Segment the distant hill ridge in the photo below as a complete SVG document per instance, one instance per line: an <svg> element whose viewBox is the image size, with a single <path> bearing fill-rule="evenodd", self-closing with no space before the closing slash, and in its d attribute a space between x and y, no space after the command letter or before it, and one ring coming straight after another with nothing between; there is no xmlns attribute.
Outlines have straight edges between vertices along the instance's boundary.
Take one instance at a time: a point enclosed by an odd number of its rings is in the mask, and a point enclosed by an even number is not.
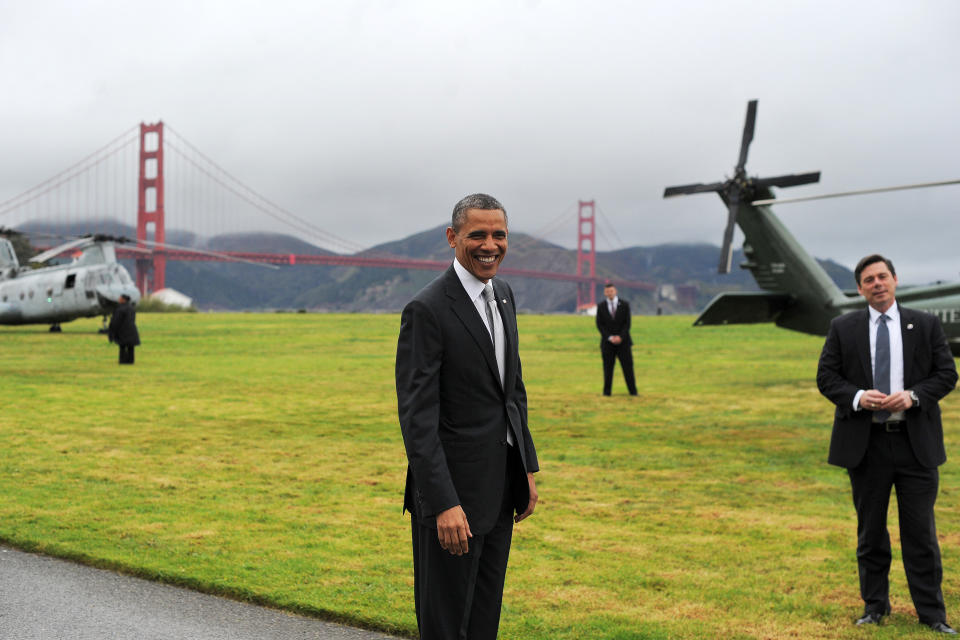
<svg viewBox="0 0 960 640"><path fill-rule="evenodd" d="M193 298L198 309L250 310L287 309L368 312L397 312L420 288L437 276L439 272L374 268L293 265L273 271L246 264L168 261L165 284ZM719 248L713 244L675 244L628 248L596 254L598 280L644 281L661 285L692 285L697 290L693 307L663 296L620 286L620 295L631 302L636 313L695 313L720 291L758 291L750 273L739 269L725 276L715 272ZM172 244L215 251L244 251L268 253L333 254L326 250L287 234L260 232L229 233L206 238L187 232L167 229L167 241ZM576 252L518 232L512 232L505 265L516 268L571 273L576 273ZM576 286L571 283L525 278L508 277L522 311L545 313L572 313L576 304ZM443 225L377 246L354 255L389 255L419 259L452 261L453 254L446 242ZM88 220L59 226L41 222L21 225L23 231L72 235L95 232L135 238L136 228L111 220ZM850 289L853 281L852 271L832 261L819 261L840 288ZM734 252L734 265L743 260L741 251ZM126 266L133 273L133 263Z"/></svg>

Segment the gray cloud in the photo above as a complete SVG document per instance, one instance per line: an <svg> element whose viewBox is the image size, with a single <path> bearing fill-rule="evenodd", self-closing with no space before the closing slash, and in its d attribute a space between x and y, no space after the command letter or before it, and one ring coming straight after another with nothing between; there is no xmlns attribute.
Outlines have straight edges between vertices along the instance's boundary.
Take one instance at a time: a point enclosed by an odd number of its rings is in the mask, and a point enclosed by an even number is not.
<svg viewBox="0 0 960 640"><path fill-rule="evenodd" d="M605 236L629 246L676 241L719 241L725 213L715 195L661 200L667 185L720 180L734 168L747 99L760 99L757 129L748 164L750 174L771 175L820 169L822 184L784 190L780 197L959 178L960 84L956 82L960 5L950 0L848 2L503 2L164 2L9 2L0 12L0 140L0 202L41 182L139 122L161 119L250 187L323 229L363 247L435 226L464 193L487 190L506 203L514 230L539 230L570 211L578 199L594 199L615 231ZM892 255L905 282L957 278L953 229L960 186L939 190L779 206L776 211L813 254L850 264L875 249ZM573 222L546 238L570 246L576 241ZM258 225L247 213L237 225ZM268 218L263 226L284 230ZM179 220L168 204L171 225Z"/></svg>

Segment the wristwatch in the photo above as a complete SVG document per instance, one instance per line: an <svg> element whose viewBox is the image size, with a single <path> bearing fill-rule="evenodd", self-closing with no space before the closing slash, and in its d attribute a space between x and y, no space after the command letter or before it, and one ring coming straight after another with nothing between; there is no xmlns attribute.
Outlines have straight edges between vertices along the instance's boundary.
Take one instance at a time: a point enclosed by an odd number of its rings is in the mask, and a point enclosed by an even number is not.
<svg viewBox="0 0 960 640"><path fill-rule="evenodd" d="M915 391L911 389L912 390L908 390L908 392L911 398L914 407L919 407L920 403L920 402L919 398Z"/></svg>

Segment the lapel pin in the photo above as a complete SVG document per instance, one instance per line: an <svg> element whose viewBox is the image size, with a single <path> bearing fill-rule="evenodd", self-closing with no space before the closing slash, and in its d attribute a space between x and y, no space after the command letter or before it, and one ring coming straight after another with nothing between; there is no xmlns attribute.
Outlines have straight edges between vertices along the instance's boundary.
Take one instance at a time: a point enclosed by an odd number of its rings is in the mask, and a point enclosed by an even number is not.
<svg viewBox="0 0 960 640"><path fill-rule="evenodd" d="M910 330L912 330L914 326L911 322L910 324L907 325L907 329Z"/></svg>
<svg viewBox="0 0 960 640"><path fill-rule="evenodd" d="M505 304L507 303L507 300L506 299L502 299L502 303Z"/></svg>

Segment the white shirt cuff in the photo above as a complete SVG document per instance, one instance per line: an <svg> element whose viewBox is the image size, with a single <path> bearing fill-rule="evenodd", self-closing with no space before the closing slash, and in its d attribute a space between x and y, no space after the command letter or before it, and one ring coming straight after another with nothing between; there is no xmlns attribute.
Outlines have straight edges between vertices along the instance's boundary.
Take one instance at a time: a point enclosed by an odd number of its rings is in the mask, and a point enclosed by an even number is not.
<svg viewBox="0 0 960 640"><path fill-rule="evenodd" d="M859 401L861 396L865 393L865 390L859 390L855 396L853 400L853 409L856 411L860 411L861 409L859 405Z"/></svg>

